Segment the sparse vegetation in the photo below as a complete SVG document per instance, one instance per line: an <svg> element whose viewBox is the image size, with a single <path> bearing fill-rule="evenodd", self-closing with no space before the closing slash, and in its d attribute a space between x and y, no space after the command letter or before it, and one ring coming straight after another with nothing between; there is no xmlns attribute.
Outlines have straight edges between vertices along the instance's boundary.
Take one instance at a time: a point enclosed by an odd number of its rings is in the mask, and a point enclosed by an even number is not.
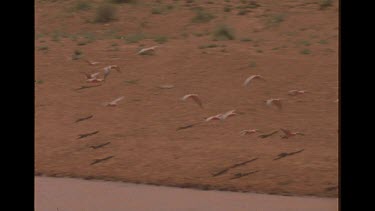
<svg viewBox="0 0 375 211"><path fill-rule="evenodd" d="M332 6L332 0L320 0L319 4L320 8L320 9L324 9L328 7Z"/></svg>
<svg viewBox="0 0 375 211"><path fill-rule="evenodd" d="M309 46L312 44L308 41L304 40L305 41L301 41L301 44L305 46Z"/></svg>
<svg viewBox="0 0 375 211"><path fill-rule="evenodd" d="M320 40L319 43L322 44L327 44L328 43L327 40Z"/></svg>
<svg viewBox="0 0 375 211"><path fill-rule="evenodd" d="M109 22L115 19L116 17L116 11L117 11L115 7L114 6L110 4L105 3L98 6L100 7L97 8L96 15L94 21L95 22L100 23L104 23Z"/></svg>
<svg viewBox="0 0 375 211"><path fill-rule="evenodd" d="M38 50L43 51L47 51L49 49L48 46L40 46L38 49Z"/></svg>
<svg viewBox="0 0 375 211"><path fill-rule="evenodd" d="M230 12L231 11L231 7L229 6L225 6L223 10L225 11L223 12Z"/></svg>
<svg viewBox="0 0 375 211"><path fill-rule="evenodd" d="M116 4L125 3L136 3L136 0L110 0L111 3L118 3Z"/></svg>
<svg viewBox="0 0 375 211"><path fill-rule="evenodd" d="M285 15L283 14L275 14L271 16L270 17L268 20L268 25L270 26L274 26L278 25L282 22L284 21L285 17Z"/></svg>
<svg viewBox="0 0 375 211"><path fill-rule="evenodd" d="M246 15L249 11L245 9L241 9L237 14L238 15Z"/></svg>
<svg viewBox="0 0 375 211"><path fill-rule="evenodd" d="M152 8L151 13L154 14L162 14L162 8L158 7L154 7L156 8Z"/></svg>
<svg viewBox="0 0 375 211"><path fill-rule="evenodd" d="M250 61L249 67L252 67L253 68L257 66L256 63L257 62L252 61L251 63Z"/></svg>
<svg viewBox="0 0 375 211"><path fill-rule="evenodd" d="M154 41L160 44L164 43L168 41L168 38L165 36L156 36L154 39Z"/></svg>
<svg viewBox="0 0 375 211"><path fill-rule="evenodd" d="M220 25L218 26L217 26L213 34L214 38L214 40L234 40L235 38L235 36L234 29L231 28L225 25Z"/></svg>
<svg viewBox="0 0 375 211"><path fill-rule="evenodd" d="M42 80L36 80L35 83L39 84L43 84L45 82Z"/></svg>
<svg viewBox="0 0 375 211"><path fill-rule="evenodd" d="M311 53L312 52L308 49L304 49L300 51L300 53L306 55Z"/></svg>
<svg viewBox="0 0 375 211"><path fill-rule="evenodd" d="M76 60L80 59L83 55L82 51L78 50L75 50L72 56L72 59L75 60Z"/></svg>
<svg viewBox="0 0 375 211"><path fill-rule="evenodd" d="M145 39L146 36L144 34L140 33L135 33L137 34L130 34L124 37L125 41L128 43L136 43L140 41L141 40Z"/></svg>
<svg viewBox="0 0 375 211"><path fill-rule="evenodd" d="M204 9L199 9L197 10L196 11L196 15L192 20L192 22L197 23L203 23L208 22L214 18L214 14L213 16L212 14L208 12L203 10Z"/></svg>
<svg viewBox="0 0 375 211"><path fill-rule="evenodd" d="M220 47L216 44L205 44L207 45L202 45L198 47L200 49L211 48Z"/></svg>
<svg viewBox="0 0 375 211"><path fill-rule="evenodd" d="M76 11L87 10L91 9L91 6L89 2L87 1L80 0L76 2L75 1L74 10Z"/></svg>
<svg viewBox="0 0 375 211"><path fill-rule="evenodd" d="M253 40L249 38L248 38L243 38L239 41L245 42L249 42Z"/></svg>

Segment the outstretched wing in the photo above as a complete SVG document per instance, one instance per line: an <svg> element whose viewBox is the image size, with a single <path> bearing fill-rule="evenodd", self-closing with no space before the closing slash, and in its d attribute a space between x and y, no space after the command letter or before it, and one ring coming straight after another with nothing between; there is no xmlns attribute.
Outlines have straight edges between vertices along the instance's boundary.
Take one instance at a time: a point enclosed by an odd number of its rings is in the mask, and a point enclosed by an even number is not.
<svg viewBox="0 0 375 211"><path fill-rule="evenodd" d="M100 74L99 72L89 75L92 77L90 78L94 78Z"/></svg>
<svg viewBox="0 0 375 211"><path fill-rule="evenodd" d="M104 79L106 79L106 76L107 78L110 73L110 66L108 66L104 68Z"/></svg>
<svg viewBox="0 0 375 211"><path fill-rule="evenodd" d="M291 131L281 128L280 129L284 134L288 136L291 135Z"/></svg>
<svg viewBox="0 0 375 211"><path fill-rule="evenodd" d="M243 86L248 86L250 82L255 76L256 75L251 75L253 76L248 77L243 84Z"/></svg>
<svg viewBox="0 0 375 211"><path fill-rule="evenodd" d="M118 98L111 102L111 103L115 104L124 98L124 96L122 96Z"/></svg>
<svg viewBox="0 0 375 211"><path fill-rule="evenodd" d="M192 98L202 109L203 107L203 105L201 101L197 95L191 95L190 98Z"/></svg>

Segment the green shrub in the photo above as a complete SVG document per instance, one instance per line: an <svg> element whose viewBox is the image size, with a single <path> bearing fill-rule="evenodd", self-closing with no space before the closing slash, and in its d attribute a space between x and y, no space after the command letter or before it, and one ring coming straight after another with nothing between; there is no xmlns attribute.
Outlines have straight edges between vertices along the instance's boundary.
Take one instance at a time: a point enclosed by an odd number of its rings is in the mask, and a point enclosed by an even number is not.
<svg viewBox="0 0 375 211"><path fill-rule="evenodd" d="M97 8L95 20L93 21L101 23L109 22L115 19L116 15L116 9L113 5L109 4L102 4Z"/></svg>
<svg viewBox="0 0 375 211"><path fill-rule="evenodd" d="M215 40L234 40L235 38L235 34L233 29L225 25L219 25L215 30L213 34Z"/></svg>

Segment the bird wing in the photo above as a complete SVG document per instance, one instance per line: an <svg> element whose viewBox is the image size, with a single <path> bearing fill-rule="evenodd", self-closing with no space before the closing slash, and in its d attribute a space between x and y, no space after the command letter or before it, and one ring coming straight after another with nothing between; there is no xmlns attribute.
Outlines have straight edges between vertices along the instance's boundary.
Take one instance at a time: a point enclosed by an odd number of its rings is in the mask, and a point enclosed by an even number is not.
<svg viewBox="0 0 375 211"><path fill-rule="evenodd" d="M243 86L248 86L250 82L255 76L253 75L249 77L248 77L243 84Z"/></svg>
<svg viewBox="0 0 375 211"><path fill-rule="evenodd" d="M197 95L191 95L188 97L191 97L202 109L203 107L202 102L201 101Z"/></svg>
<svg viewBox="0 0 375 211"><path fill-rule="evenodd" d="M94 73L89 76L92 78L94 78L100 74L99 72L95 73Z"/></svg>
<svg viewBox="0 0 375 211"><path fill-rule="evenodd" d="M92 78L90 74L83 72L80 73L86 74L85 75L87 79L91 79Z"/></svg>
<svg viewBox="0 0 375 211"><path fill-rule="evenodd" d="M114 104L118 102L124 98L124 96L122 96L112 101L111 103Z"/></svg>
<svg viewBox="0 0 375 211"><path fill-rule="evenodd" d="M112 69L112 68L116 70L117 72L121 72L119 67L116 65L112 65L108 67L111 69Z"/></svg>
<svg viewBox="0 0 375 211"><path fill-rule="evenodd" d="M288 136L291 135L291 131L281 128L280 129L283 133L284 131L284 134Z"/></svg>
<svg viewBox="0 0 375 211"><path fill-rule="evenodd" d="M107 78L110 73L110 66L106 67L104 69L104 79L106 79L106 76Z"/></svg>

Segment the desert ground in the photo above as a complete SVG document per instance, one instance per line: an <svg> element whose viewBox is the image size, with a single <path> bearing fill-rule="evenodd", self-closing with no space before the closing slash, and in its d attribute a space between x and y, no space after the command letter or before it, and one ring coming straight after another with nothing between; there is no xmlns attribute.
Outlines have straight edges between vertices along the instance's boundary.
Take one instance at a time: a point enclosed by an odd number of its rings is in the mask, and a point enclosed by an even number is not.
<svg viewBox="0 0 375 211"><path fill-rule="evenodd" d="M207 0L161 0L157 1L135 0L123 3L115 3L108 0L79 1L75 0L36 0L35 5L35 175L108 180L181 187L288 195L338 197L338 156L339 136L338 105L339 92L338 43L338 1L318 0L258 0L254 1L226 0L211 1ZM103 79L103 68L110 65L117 65L121 71L112 70L104 82L88 83L85 74L100 73L98 77ZM208 117L229 111L235 110L236 115L217 121L203 121ZM180 100L185 94L197 94L202 102L202 108L191 99ZM265 101L274 98L281 98L282 109L266 105ZM280 128L303 133L286 139L281 137L283 133ZM248 86L243 86L244 81L251 75L260 75L266 80L252 80ZM150 54L136 54L141 48L159 46ZM108 106L104 104L124 95L118 106ZM287 94L291 90L307 90L308 92L294 96ZM249 129L259 129L256 133L243 135L239 132ZM273 132L277 133L265 138L259 136ZM180 130L176 129L197 123L202 123ZM89 64L86 60L100 62L94 65Z"/></svg>

